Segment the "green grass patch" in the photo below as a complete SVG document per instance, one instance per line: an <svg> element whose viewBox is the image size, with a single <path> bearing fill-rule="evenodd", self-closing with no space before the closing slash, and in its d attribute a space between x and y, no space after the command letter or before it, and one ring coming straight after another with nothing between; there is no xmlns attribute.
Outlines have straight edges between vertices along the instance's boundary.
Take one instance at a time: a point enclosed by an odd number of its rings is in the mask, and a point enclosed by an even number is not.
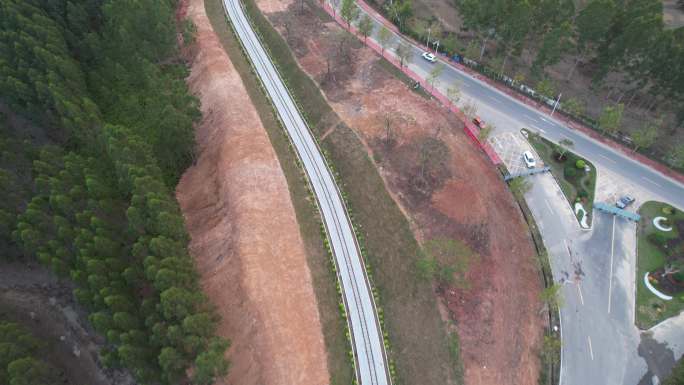
<svg viewBox="0 0 684 385"><path fill-rule="evenodd" d="M221 0L206 0L204 6L214 29L240 76L268 134L286 178L300 230L307 252L307 259L317 300L328 357L331 385L347 385L352 383L354 378L353 367L347 356L349 345L345 335L346 321L340 317L338 306L340 298L336 290L336 276L332 269L320 230L320 217L310 197L306 179L297 163L297 155L291 150L289 140L285 132L280 126L269 99L262 91L259 83L241 49L226 20Z"/></svg>
<svg viewBox="0 0 684 385"><path fill-rule="evenodd" d="M420 250L407 221L385 188L384 183L355 133L343 123L327 103L315 82L300 69L287 44L260 12L252 0L246 0L243 5L276 63L280 72L300 106L311 128L318 137L330 127L336 127L321 145L333 167L344 196L353 214L352 220L357 230L360 244L368 263L369 276L378 295L382 312L380 318L384 321L386 337L392 344L389 350L390 370L397 373L395 385L410 384L432 385L457 384L462 383L456 373L459 363L454 363L450 348L450 340L437 307L437 300L430 283L419 278L415 266Z"/></svg>
<svg viewBox="0 0 684 385"><path fill-rule="evenodd" d="M557 146L552 142L540 136L528 131L528 140L546 166L551 167L551 173L558 182L559 186L574 212L574 208L575 202L581 201L587 213L587 224L591 225L593 214L593 204L595 195L596 179L596 169L592 163L585 159L580 157L571 151L565 153L563 161L559 161L556 155L557 151ZM578 160L590 167L588 173L576 166ZM582 216L581 212L576 215L577 220L581 223Z"/></svg>
<svg viewBox="0 0 684 385"><path fill-rule="evenodd" d="M676 227L670 232L663 232L656 229L652 221L656 216L663 216L669 219L671 224L678 220L684 220L684 212L677 210L671 215L663 214L663 208L670 206L662 202L650 201L643 204L639 209L639 213L642 217L637 229L637 262L636 285L637 289L636 302L636 325L642 329L647 329L666 319L679 314L684 308L684 294L675 295L671 301L662 300L649 291L645 285L643 279L646 272L651 272L662 268L667 262L667 257L663 250L648 239L650 234L659 233L666 239L683 238L684 234L678 234Z"/></svg>

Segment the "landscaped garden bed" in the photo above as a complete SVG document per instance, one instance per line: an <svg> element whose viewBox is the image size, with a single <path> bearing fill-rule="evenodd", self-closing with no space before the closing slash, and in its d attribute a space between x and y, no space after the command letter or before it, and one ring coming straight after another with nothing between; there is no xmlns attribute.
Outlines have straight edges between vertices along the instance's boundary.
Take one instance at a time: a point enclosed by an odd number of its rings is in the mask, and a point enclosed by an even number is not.
<svg viewBox="0 0 684 385"><path fill-rule="evenodd" d="M647 329L668 318L678 314L684 307L684 212L677 210L662 202L649 201L642 205L639 211L642 218L637 231L638 252L636 282L637 289L636 306L636 320L637 326L643 329ZM649 288L644 281L646 273L650 273L647 278L654 291L672 299L667 300L660 297Z"/></svg>
<svg viewBox="0 0 684 385"><path fill-rule="evenodd" d="M592 163L570 151L573 143L568 140L562 141L558 144L552 142L531 131L522 129L528 140L546 166L550 167L552 175L556 178L561 189L581 226L587 228L591 225L596 181L596 169Z"/></svg>

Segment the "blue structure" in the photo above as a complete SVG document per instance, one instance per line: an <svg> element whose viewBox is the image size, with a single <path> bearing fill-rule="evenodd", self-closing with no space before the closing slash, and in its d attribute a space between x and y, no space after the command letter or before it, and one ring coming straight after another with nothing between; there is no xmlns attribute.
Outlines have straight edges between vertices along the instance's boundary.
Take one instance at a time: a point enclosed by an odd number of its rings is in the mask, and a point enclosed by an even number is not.
<svg viewBox="0 0 684 385"><path fill-rule="evenodd" d="M540 173L550 171L550 166L545 166L547 167L529 169L519 173L506 175L504 178L505 181L508 181L514 178L519 177L537 174Z"/></svg>
<svg viewBox="0 0 684 385"><path fill-rule="evenodd" d="M616 206L607 204L603 202L594 202L593 208L615 215L618 215L629 220L637 222L640 220L640 215L626 210L620 209Z"/></svg>

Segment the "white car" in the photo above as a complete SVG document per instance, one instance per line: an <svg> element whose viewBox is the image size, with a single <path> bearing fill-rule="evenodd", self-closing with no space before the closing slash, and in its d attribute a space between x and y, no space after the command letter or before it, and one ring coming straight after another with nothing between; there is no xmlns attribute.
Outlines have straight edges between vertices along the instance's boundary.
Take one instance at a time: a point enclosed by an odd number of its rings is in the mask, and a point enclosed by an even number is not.
<svg viewBox="0 0 684 385"><path fill-rule="evenodd" d="M531 152L529 151L525 151L522 155L523 160L527 168L533 168L536 166L536 162Z"/></svg>
<svg viewBox="0 0 684 385"><path fill-rule="evenodd" d="M421 56L426 60L432 63L436 62L436 58L435 55L429 52L423 52Z"/></svg>

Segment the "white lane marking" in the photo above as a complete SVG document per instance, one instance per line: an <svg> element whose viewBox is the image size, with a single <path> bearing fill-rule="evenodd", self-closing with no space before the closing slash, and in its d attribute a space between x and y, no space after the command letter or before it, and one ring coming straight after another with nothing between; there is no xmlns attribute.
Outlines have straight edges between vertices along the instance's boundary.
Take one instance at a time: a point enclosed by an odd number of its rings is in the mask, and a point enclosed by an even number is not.
<svg viewBox="0 0 684 385"><path fill-rule="evenodd" d="M588 343L590 355L592 362L594 359L593 350L590 336L587 336Z"/></svg>
<svg viewBox="0 0 684 385"><path fill-rule="evenodd" d="M661 185L648 178L644 177L641 178L643 179L654 185L658 187L662 187Z"/></svg>
<svg viewBox="0 0 684 385"><path fill-rule="evenodd" d="M613 221L611 241L611 245L610 266L609 287L608 300L608 312L610 315L611 307L612 292L613 270L614 248L615 223L615 220L616 216L613 216Z"/></svg>
<svg viewBox="0 0 684 385"><path fill-rule="evenodd" d="M610 161L608 162L616 163L616 161L604 155L600 154L599 155L599 156L606 160Z"/></svg>
<svg viewBox="0 0 684 385"><path fill-rule="evenodd" d="M544 199L544 201L546 205L550 212L551 211L553 214L553 210L550 205L547 199Z"/></svg>
<svg viewBox="0 0 684 385"><path fill-rule="evenodd" d="M530 127L537 130L538 131L543 132L541 133L546 133L546 131L545 130L534 125L530 125Z"/></svg>
<svg viewBox="0 0 684 385"><path fill-rule="evenodd" d="M538 120L538 118L530 116L531 115L523 114L524 117L531 120Z"/></svg>
<svg viewBox="0 0 684 385"><path fill-rule="evenodd" d="M501 101L497 98L491 95L486 95L488 96L486 97L492 101L497 104L501 104Z"/></svg>
<svg viewBox="0 0 684 385"><path fill-rule="evenodd" d="M548 123L552 123L551 121L543 117L540 117L538 118Z"/></svg>
<svg viewBox="0 0 684 385"><path fill-rule="evenodd" d="M580 301L583 306L584 304L583 297L580 283L578 282L577 281L578 296L579 294Z"/></svg>

